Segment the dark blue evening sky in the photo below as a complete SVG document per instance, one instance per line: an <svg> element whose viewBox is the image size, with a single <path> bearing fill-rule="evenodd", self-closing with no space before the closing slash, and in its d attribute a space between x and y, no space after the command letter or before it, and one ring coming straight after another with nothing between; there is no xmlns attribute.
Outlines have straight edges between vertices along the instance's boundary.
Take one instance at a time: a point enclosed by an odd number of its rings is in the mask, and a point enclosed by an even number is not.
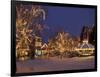
<svg viewBox="0 0 100 77"><path fill-rule="evenodd" d="M56 31L57 30L64 30L65 32L69 32L70 34L75 36L79 36L82 28L84 25L93 26L94 23L95 25L95 9L91 8L86 8L70 7L65 7L49 6L43 6L43 7L46 11L46 19L47 20L43 21L43 25L44 24L50 28L45 30L44 29L44 34L42 36L44 41L47 41L48 38L53 35Z"/></svg>

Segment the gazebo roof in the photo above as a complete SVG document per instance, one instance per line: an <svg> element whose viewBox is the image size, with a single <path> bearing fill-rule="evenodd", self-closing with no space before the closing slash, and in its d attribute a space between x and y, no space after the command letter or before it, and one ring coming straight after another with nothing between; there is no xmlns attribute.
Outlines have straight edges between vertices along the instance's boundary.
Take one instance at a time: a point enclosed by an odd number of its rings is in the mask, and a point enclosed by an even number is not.
<svg viewBox="0 0 100 77"><path fill-rule="evenodd" d="M79 48L93 48L95 47L91 44L82 44L77 47Z"/></svg>
<svg viewBox="0 0 100 77"><path fill-rule="evenodd" d="M83 43L78 46L77 49L78 50L94 50L95 47L91 44L88 43L88 41L83 41Z"/></svg>

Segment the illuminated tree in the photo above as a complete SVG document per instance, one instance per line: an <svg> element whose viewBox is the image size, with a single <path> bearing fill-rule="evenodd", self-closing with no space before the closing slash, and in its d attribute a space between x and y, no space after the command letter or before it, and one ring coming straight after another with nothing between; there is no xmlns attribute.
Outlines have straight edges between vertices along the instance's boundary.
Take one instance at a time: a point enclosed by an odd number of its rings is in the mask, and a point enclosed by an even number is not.
<svg viewBox="0 0 100 77"><path fill-rule="evenodd" d="M34 37L38 35L44 28L44 26L40 24L39 25L38 19L41 19L41 15L44 21L45 19L45 12L40 6L36 5L25 5L19 4L21 5L17 5L16 8L16 55L18 58L18 55L25 56L25 55L29 55L30 52L31 54L32 57L34 55L34 52L32 56L32 53L31 52L34 51L34 39L35 39Z"/></svg>
<svg viewBox="0 0 100 77"><path fill-rule="evenodd" d="M66 32L58 32L58 34L53 38L52 39L49 39L49 42L48 42L48 47L50 47L51 51L50 51L52 54L55 53L55 55L57 54L57 51L59 55L62 58L63 56L68 56L66 55L67 53L71 52L71 54L68 55L73 55L72 52L75 51L75 47L77 47L78 43L79 43L79 40L76 37L73 37L69 33L66 33ZM56 52L56 53L55 53ZM60 54L59 54L60 53Z"/></svg>

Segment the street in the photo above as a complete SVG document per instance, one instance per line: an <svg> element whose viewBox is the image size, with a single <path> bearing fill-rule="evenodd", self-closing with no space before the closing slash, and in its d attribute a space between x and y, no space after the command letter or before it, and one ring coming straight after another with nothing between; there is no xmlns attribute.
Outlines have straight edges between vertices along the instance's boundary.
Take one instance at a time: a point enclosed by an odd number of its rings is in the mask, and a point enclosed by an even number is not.
<svg viewBox="0 0 100 77"><path fill-rule="evenodd" d="M31 60L21 61L17 61L17 73L21 73L34 72L39 72L54 71L68 70L72 70L85 69L93 69L95 65L94 58L93 56L88 56L90 57L80 57L66 58L60 59L56 57L52 57L48 59L37 59Z"/></svg>

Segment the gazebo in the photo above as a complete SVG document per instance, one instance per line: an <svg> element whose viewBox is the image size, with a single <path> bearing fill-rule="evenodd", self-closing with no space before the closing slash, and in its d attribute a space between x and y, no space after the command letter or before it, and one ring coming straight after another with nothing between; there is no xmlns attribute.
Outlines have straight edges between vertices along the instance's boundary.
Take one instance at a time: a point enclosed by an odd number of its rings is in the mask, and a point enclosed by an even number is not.
<svg viewBox="0 0 100 77"><path fill-rule="evenodd" d="M88 55L92 55L94 53L95 47L91 44L88 43L88 40L83 40L83 43L77 46L79 47L76 48L76 52L77 50L79 54L82 55L87 56Z"/></svg>

